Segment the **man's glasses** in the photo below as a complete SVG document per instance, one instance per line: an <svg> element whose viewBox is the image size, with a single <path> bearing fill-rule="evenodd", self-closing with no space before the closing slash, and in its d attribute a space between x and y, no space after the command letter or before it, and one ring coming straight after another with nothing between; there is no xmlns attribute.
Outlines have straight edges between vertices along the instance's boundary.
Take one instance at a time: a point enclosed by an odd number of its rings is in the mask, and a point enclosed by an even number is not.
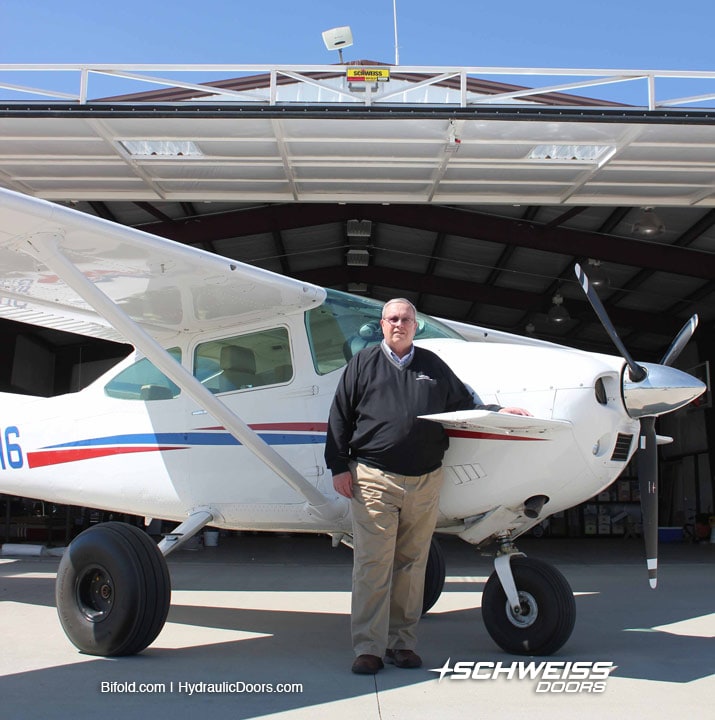
<svg viewBox="0 0 715 720"><path fill-rule="evenodd" d="M386 321L390 324L394 326L398 325L400 323L407 325L414 323L415 319L410 317L391 316L381 318Z"/></svg>

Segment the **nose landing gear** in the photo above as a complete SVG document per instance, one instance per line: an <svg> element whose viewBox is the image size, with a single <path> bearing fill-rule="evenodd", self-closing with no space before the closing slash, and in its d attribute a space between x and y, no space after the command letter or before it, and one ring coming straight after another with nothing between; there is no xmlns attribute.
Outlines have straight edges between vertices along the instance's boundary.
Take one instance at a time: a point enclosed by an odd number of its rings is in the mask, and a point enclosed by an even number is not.
<svg viewBox="0 0 715 720"><path fill-rule="evenodd" d="M495 570L486 583L482 598L482 615L485 626L492 639L506 652L525 655L550 655L560 649L570 636L575 622L575 603L572 591L564 576L554 567L540 560L527 557L517 551L509 537L505 536L500 539L500 554L495 561Z"/></svg>

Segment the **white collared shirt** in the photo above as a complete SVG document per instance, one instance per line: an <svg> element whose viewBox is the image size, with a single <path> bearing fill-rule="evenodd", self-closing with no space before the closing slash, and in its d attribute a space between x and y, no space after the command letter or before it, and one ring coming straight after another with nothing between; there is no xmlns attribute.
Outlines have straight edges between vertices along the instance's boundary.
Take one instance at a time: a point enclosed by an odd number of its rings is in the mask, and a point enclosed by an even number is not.
<svg viewBox="0 0 715 720"><path fill-rule="evenodd" d="M414 345L412 345L410 350L405 356L401 358L396 355L390 348L387 344L385 340L383 340L382 343L383 348L389 356L397 365L401 367L407 365L412 359L414 355Z"/></svg>

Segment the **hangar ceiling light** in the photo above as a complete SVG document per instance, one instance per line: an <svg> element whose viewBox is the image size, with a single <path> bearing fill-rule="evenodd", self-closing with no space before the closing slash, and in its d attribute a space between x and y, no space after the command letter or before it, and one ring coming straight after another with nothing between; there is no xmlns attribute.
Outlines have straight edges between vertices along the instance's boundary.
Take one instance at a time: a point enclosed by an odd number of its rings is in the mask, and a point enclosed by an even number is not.
<svg viewBox="0 0 715 720"><path fill-rule="evenodd" d="M570 320L570 314L563 304L563 296L558 292L552 297L552 305L547 314L548 317L551 322L558 325Z"/></svg>
<svg viewBox="0 0 715 720"><path fill-rule="evenodd" d="M652 237L662 234L665 230L665 225L659 216L657 215L652 207L648 207L642 209L638 218L633 227L633 231L637 234L646 237Z"/></svg>
<svg viewBox="0 0 715 720"><path fill-rule="evenodd" d="M204 155L195 143L190 141L146 140L119 140L121 145L132 157L154 157L171 158L204 157Z"/></svg>
<svg viewBox="0 0 715 720"><path fill-rule="evenodd" d="M529 154L527 158L535 160L576 161L597 163L602 161L609 154L615 152L615 147L607 145L581 145L569 144L565 145L547 144L537 145Z"/></svg>
<svg viewBox="0 0 715 720"><path fill-rule="evenodd" d="M602 266L600 260L592 258L588 258L588 268L587 272L590 284L594 287L599 288L604 288L609 286L610 282L608 276Z"/></svg>
<svg viewBox="0 0 715 720"><path fill-rule="evenodd" d="M351 249L347 251L346 262L347 266L352 267L367 267L369 264L370 257L368 249Z"/></svg>
<svg viewBox="0 0 715 720"><path fill-rule="evenodd" d="M371 237L372 224L370 220L362 220L352 219L347 221L347 225L346 234L350 237Z"/></svg>

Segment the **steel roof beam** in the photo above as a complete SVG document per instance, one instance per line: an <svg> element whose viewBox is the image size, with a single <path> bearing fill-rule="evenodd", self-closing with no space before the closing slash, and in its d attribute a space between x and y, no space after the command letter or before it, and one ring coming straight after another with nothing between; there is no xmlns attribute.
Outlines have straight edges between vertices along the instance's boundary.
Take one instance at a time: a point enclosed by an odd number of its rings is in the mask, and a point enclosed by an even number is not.
<svg viewBox="0 0 715 720"><path fill-rule="evenodd" d="M360 204L337 205L329 204L285 204L198 218L192 224L158 223L143 225L140 229L185 243L194 242L198 233L205 241L238 237L294 228L345 222L349 218L369 219L374 222L421 229L501 244L512 245L583 258L593 257L596 249L600 260L651 270L707 279L715 278L715 254L698 250L633 238L607 235L595 232L557 227L548 228L544 225L443 206Z"/></svg>
<svg viewBox="0 0 715 720"><path fill-rule="evenodd" d="M550 305L550 299L540 294L508 288L488 287L480 283L450 278L374 266L360 267L334 266L302 271L293 275L299 279L324 286L333 287L345 285L350 282L366 283L418 293L435 295L484 304L523 310L538 308L546 314ZM609 313L615 325L627 327L638 327L639 331L648 331L656 334L670 336L676 333L682 325L682 320L675 318L667 318L660 314L654 314L617 307L609 307ZM573 317L591 317L593 312L588 302L569 298L569 311Z"/></svg>

